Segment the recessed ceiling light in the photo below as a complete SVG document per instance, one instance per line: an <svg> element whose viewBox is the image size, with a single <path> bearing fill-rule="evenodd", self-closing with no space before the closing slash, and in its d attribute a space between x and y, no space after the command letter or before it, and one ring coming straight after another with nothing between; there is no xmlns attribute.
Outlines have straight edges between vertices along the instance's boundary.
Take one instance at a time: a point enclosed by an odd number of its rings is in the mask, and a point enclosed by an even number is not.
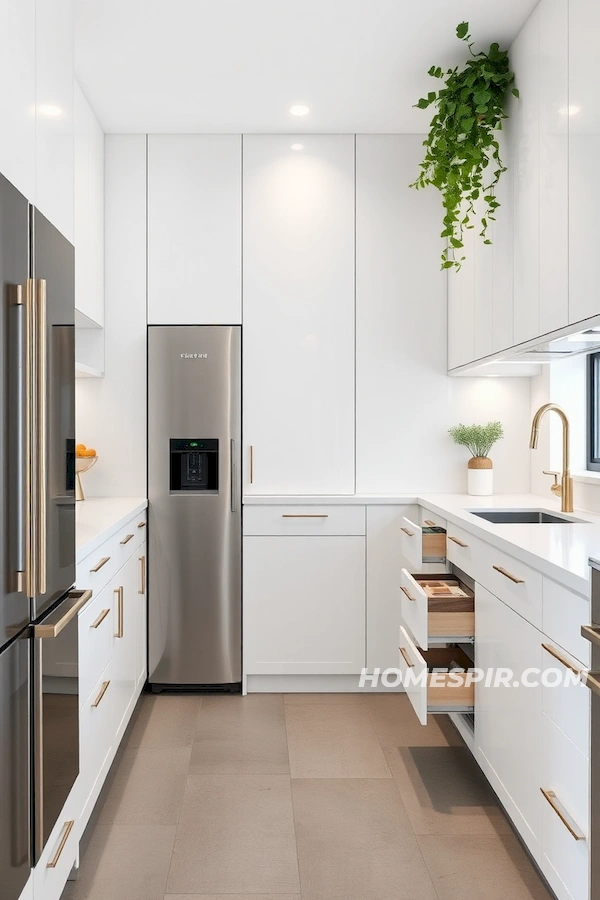
<svg viewBox="0 0 600 900"><path fill-rule="evenodd" d="M295 151L299 151L303 149L304 145L300 143L295 143L291 145L291 149Z"/></svg>
<svg viewBox="0 0 600 900"><path fill-rule="evenodd" d="M62 115L62 109L56 105L48 104L42 104L37 107L39 113L45 116L50 117L57 117Z"/></svg>
<svg viewBox="0 0 600 900"><path fill-rule="evenodd" d="M578 114L580 111L580 107L575 105L571 105L562 108L558 111L563 115L567 115L570 116Z"/></svg>
<svg viewBox="0 0 600 900"><path fill-rule="evenodd" d="M305 105L301 104L296 104L298 105L293 105L290 109L290 113L297 116L301 116L306 115L309 111L309 107Z"/></svg>

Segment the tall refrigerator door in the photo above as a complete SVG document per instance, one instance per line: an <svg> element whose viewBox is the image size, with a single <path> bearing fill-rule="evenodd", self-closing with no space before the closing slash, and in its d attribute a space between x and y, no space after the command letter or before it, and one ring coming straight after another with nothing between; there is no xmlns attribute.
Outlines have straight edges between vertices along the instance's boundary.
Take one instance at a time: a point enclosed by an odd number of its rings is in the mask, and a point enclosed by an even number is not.
<svg viewBox="0 0 600 900"><path fill-rule="evenodd" d="M148 330L148 373L149 609L149 681L156 685L228 685L241 682L241 487L240 470L241 412L241 328L233 326L151 326Z"/></svg>
<svg viewBox="0 0 600 900"><path fill-rule="evenodd" d="M29 206L27 200L4 178L0 175L0 276L2 288L2 313L0 317L0 427L0 508L2 519L0 526L0 650L29 620L29 603L25 573L27 565L26 537L29 509L29 497L26 466L27 415L26 404L27 298L30 285L29 222Z"/></svg>
<svg viewBox="0 0 600 900"><path fill-rule="evenodd" d="M29 641L29 628L0 653L0 891L1 900L18 900L30 874L30 817L29 762L30 758L29 727Z"/></svg>
<svg viewBox="0 0 600 900"><path fill-rule="evenodd" d="M36 618L56 600L67 592L75 582L75 367L74 330L74 248L40 212L35 209L33 230L35 293L36 375L35 479L36 483L34 510L36 580L34 614Z"/></svg>

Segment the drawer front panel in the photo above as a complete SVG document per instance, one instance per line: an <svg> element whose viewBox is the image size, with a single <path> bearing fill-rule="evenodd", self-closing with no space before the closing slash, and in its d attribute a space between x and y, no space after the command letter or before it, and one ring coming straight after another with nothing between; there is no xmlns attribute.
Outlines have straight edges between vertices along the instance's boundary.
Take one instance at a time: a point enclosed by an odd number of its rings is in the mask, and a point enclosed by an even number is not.
<svg viewBox="0 0 600 900"><path fill-rule="evenodd" d="M401 574L401 610L403 623L418 647L427 651L429 642L436 643L459 640L468 642L473 640L475 627L474 600L472 593L456 579L446 576L413 576L404 568ZM438 581L451 585L456 582L460 589L470 594L469 598L446 598L442 595L435 597L428 596L426 586Z"/></svg>
<svg viewBox="0 0 600 900"><path fill-rule="evenodd" d="M93 687L80 713L80 779L82 783L83 796L82 810L85 806L88 798L94 787L97 777L103 766L104 761L112 746L117 726L116 718L114 666L111 660Z"/></svg>
<svg viewBox="0 0 600 900"><path fill-rule="evenodd" d="M559 647L552 644L548 639L542 643L543 651L543 667L556 670L556 679L560 678L561 682L556 687L543 685L542 690L542 703L544 712L576 746L585 757L589 759L590 747L590 712L591 692L583 682L565 684L564 679L572 670L579 671L582 665Z"/></svg>
<svg viewBox="0 0 600 900"><path fill-rule="evenodd" d="M542 725L542 754L541 789L549 793L554 805L544 799L542 809L542 847L544 870L550 865L552 871L547 873L551 882L557 878L566 888L572 900L589 900L588 876L589 838L589 762L545 714ZM571 832L570 827L581 839L577 839ZM561 896L565 891L557 891Z"/></svg>
<svg viewBox="0 0 600 900"><path fill-rule="evenodd" d="M419 519L421 527L440 527L446 530L447 528L447 521L436 513L433 512L425 507L420 507Z"/></svg>
<svg viewBox="0 0 600 900"><path fill-rule="evenodd" d="M146 539L146 518L145 513L141 513L131 519L97 549L83 559L77 566L76 585L93 589L95 596L105 587L114 575L134 552L139 548Z"/></svg>
<svg viewBox="0 0 600 900"><path fill-rule="evenodd" d="M479 574L483 567L482 563L486 545L480 540L452 523L448 523L446 544L448 560L475 580L482 584Z"/></svg>
<svg viewBox="0 0 600 900"><path fill-rule="evenodd" d="M401 594L401 612L402 622L417 646L423 649L427 649L428 643L428 605L426 593L418 583L406 569L402 569L400 590Z"/></svg>
<svg viewBox="0 0 600 900"><path fill-rule="evenodd" d="M423 675L427 670L427 664L410 638L405 628L401 626L399 630L399 668L406 693L419 721L423 725L427 725L427 687ZM412 671L413 679L408 680L408 670Z"/></svg>
<svg viewBox="0 0 600 900"><path fill-rule="evenodd" d="M591 663L591 644L581 636L581 626L591 623L591 615L589 599L573 592L549 579L543 577L543 626L542 631L549 637L551 641L563 647L585 667L589 667Z"/></svg>
<svg viewBox="0 0 600 900"><path fill-rule="evenodd" d="M72 789L52 831L38 863L33 870L34 888L34 895L45 900L58 900L61 896L72 868L76 861L80 837L80 817L82 802L82 780L80 775Z"/></svg>
<svg viewBox="0 0 600 900"><path fill-rule="evenodd" d="M366 508L362 506L347 506L248 506L244 507L243 524L244 536L279 536L292 535L321 536L325 535L352 536L356 535L361 536L366 534Z"/></svg>
<svg viewBox="0 0 600 900"><path fill-rule="evenodd" d="M493 594L541 631L542 625L542 575L523 563L489 545L484 544L480 576L477 580Z"/></svg>
<svg viewBox="0 0 600 900"><path fill-rule="evenodd" d="M112 589L112 584L109 584L86 606L80 615L78 623L79 637L79 691L80 709L86 701L95 684L106 667L112 655L115 616L114 609L114 593Z"/></svg>
<svg viewBox="0 0 600 900"><path fill-rule="evenodd" d="M423 564L423 529L418 525L406 517L403 517L401 528L402 536L402 556L407 563L410 571L415 572L421 571Z"/></svg>

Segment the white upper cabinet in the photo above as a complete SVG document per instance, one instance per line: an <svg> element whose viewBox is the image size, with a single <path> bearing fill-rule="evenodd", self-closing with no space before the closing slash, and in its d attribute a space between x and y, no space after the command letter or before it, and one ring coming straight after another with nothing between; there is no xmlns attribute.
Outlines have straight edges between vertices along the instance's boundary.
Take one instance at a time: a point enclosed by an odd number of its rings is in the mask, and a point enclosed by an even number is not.
<svg viewBox="0 0 600 900"><path fill-rule="evenodd" d="M75 217L75 308L84 318L78 316L77 325L102 326L104 321L104 133L82 91L76 83L75 90L75 162L74 185Z"/></svg>
<svg viewBox="0 0 600 900"><path fill-rule="evenodd" d="M36 131L35 136L35 203L40 211L70 242L74 243L74 80L73 57L74 47L73 0L37 0L35 30Z"/></svg>
<svg viewBox="0 0 600 900"><path fill-rule="evenodd" d="M540 107L539 178L539 318L539 335L568 325L569 271L568 247L569 243L568 173L569 169L568 156L568 0L544 0L539 6L539 63L540 67L539 86Z"/></svg>
<svg viewBox="0 0 600 900"><path fill-rule="evenodd" d="M0 81L3 86L0 98L0 172L32 203L35 198L35 55L34 51L35 21L35 0L4 0L0 5Z"/></svg>
<svg viewBox="0 0 600 900"><path fill-rule="evenodd" d="M448 368L452 369L470 362L475 359L475 259L477 238L474 229L465 231L463 237L464 248L461 252L466 257L459 270L449 270L448 275Z"/></svg>
<svg viewBox="0 0 600 900"><path fill-rule="evenodd" d="M148 323L154 324L241 324L241 137L237 135L149 135L148 140Z"/></svg>
<svg viewBox="0 0 600 900"><path fill-rule="evenodd" d="M288 135L244 136L244 397L245 491L266 494L354 493L355 432L354 399L355 390L354 201L354 137L349 135L301 135L302 150L291 149L298 140Z"/></svg>
<svg viewBox="0 0 600 900"><path fill-rule="evenodd" d="M569 322L573 323L600 314L600 255L598 248L600 233L600 221L598 215L598 200L600 193L598 182L598 162L600 158L600 103L595 66L598 36L600 32L600 5L594 0L570 0L569 5L569 148L569 254L570 258L569 281Z"/></svg>
<svg viewBox="0 0 600 900"><path fill-rule="evenodd" d="M540 304L539 274L540 258L539 207L540 183L539 156L540 106L539 33L540 11L537 6L512 45L510 56L511 67L516 72L516 85L520 93L520 100L509 101L509 114L512 118L514 193L514 343L518 344L538 335L540 322L539 308Z"/></svg>
<svg viewBox="0 0 600 900"><path fill-rule="evenodd" d="M502 161L507 170L501 177L496 189L496 198L501 205L496 211L496 221L492 223L492 279L493 293L492 316L492 352L498 352L513 345L513 289L514 261L513 222L514 206L514 174L512 164L512 121L504 120L503 129L498 136Z"/></svg>

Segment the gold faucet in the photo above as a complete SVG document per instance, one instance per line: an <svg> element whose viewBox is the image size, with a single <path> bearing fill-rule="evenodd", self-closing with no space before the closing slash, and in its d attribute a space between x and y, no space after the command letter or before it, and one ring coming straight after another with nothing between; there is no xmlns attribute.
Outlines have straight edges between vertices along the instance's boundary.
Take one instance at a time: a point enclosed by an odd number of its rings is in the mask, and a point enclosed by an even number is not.
<svg viewBox="0 0 600 900"><path fill-rule="evenodd" d="M570 473L570 428L567 416L563 409L554 403L548 403L539 408L533 418L531 430L530 449L537 449L538 443L540 422L547 411L555 411L561 420L563 428L563 467L560 486L557 482L558 473L545 471L544 474L554 475L555 482L550 489L554 494L561 497L561 512L573 512L573 480Z"/></svg>

